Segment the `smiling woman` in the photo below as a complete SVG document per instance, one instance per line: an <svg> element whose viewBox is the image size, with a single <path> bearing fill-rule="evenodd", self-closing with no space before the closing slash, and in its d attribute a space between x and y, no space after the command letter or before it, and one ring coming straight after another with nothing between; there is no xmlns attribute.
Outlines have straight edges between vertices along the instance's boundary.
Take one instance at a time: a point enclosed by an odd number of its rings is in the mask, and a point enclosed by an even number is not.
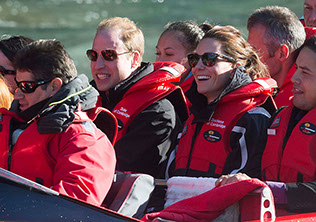
<svg viewBox="0 0 316 222"><path fill-rule="evenodd" d="M187 94L188 98L192 104L190 116L185 125L175 158L175 170L174 175L179 176L208 177L218 177L222 174L244 172L255 177L260 176L260 155L263 151L264 147L260 145L271 114L260 106L272 100L272 92L276 85L275 81L268 77L266 68L260 61L258 56L242 36L238 30L231 26L216 26L206 33L198 45L195 53L188 56L195 80ZM269 107L273 112L276 107Z"/></svg>

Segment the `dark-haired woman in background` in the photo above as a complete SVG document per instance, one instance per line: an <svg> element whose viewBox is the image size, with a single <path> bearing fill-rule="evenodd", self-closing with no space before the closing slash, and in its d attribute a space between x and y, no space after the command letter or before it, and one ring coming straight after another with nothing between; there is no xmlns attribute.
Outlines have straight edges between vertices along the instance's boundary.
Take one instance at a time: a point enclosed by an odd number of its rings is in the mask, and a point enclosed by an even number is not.
<svg viewBox="0 0 316 222"><path fill-rule="evenodd" d="M158 41L156 48L156 62L161 61L169 61L176 62L184 66L187 70L182 76L180 83L183 90L185 92L189 89L193 80L193 77L191 72L191 68L188 63L187 55L193 52L196 48L199 42L202 38L205 32L212 28L211 24L205 23L199 26L196 22L192 21L177 21L166 24L165 28Z"/></svg>
<svg viewBox="0 0 316 222"><path fill-rule="evenodd" d="M13 94L17 87L15 82L14 79L16 75L16 73L13 67L13 61L16 54L16 53L30 43L34 41L33 39L23 36L10 36L12 37L0 39L0 73L3 77L10 90L11 93Z"/></svg>

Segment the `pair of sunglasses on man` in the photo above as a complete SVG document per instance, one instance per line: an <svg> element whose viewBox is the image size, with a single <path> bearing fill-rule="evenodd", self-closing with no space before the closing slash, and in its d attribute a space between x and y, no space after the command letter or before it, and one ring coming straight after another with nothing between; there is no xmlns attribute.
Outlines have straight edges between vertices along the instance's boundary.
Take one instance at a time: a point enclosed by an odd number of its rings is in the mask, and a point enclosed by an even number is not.
<svg viewBox="0 0 316 222"><path fill-rule="evenodd" d="M120 53L118 53L114 50L102 50L100 53L104 60L109 61L113 61L117 59L119 55L128 54L126 53L131 53L134 51L128 51ZM90 50L87 50L86 54L89 60L93 61L97 61L98 56L98 52L92 49L88 49Z"/></svg>
<svg viewBox="0 0 316 222"><path fill-rule="evenodd" d="M52 81L54 79L48 80L31 81L22 81L18 82L15 77L14 79L18 88L24 93L29 94L27 93L32 93L40 86L48 83Z"/></svg>

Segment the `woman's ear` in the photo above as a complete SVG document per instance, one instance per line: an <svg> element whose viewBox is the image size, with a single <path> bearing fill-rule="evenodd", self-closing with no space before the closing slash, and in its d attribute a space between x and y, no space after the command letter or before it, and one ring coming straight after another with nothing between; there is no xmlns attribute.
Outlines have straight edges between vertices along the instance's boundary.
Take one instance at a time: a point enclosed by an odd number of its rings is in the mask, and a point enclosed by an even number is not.
<svg viewBox="0 0 316 222"><path fill-rule="evenodd" d="M57 77L58 78L53 79L50 84L50 86L52 91L52 95L51 96L55 95L54 94L60 90L63 84L63 83L61 79Z"/></svg>

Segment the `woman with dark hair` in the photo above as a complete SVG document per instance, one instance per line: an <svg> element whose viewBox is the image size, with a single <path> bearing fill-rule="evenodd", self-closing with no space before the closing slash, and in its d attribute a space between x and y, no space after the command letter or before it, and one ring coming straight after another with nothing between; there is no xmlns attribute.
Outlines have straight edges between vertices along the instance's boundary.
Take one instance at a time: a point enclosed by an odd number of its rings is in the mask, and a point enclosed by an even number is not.
<svg viewBox="0 0 316 222"><path fill-rule="evenodd" d="M192 105L190 109L191 113L183 129L176 153L174 175L196 177L218 177L223 174L228 173L246 172L254 177L260 177L260 161L264 147L262 139L262 134L267 125L271 115L263 106L272 102L272 92L276 84L274 80L268 77L268 73L266 68L250 45L245 41L238 30L231 26L216 26L207 32L197 46L196 53L188 54L188 62L193 71L194 80L190 89L186 94ZM272 110L276 110L273 105Z"/></svg>
<svg viewBox="0 0 316 222"><path fill-rule="evenodd" d="M13 66L13 63L16 53L30 43L34 41L33 39L23 36L10 36L12 37L1 39L0 40L0 72L9 88L11 93L15 93L14 92L17 88L14 80L16 73Z"/></svg>
<svg viewBox="0 0 316 222"><path fill-rule="evenodd" d="M200 27L196 22L192 21L179 21L175 22L169 23L165 26L165 31L161 34L156 47L156 62L161 61L169 61L176 62L184 66L187 71L182 74L180 83L183 90L185 92L190 88L193 78L191 71L191 68L188 63L187 56L190 53L194 52L199 42L202 38L205 32L212 28L211 24L203 23Z"/></svg>

